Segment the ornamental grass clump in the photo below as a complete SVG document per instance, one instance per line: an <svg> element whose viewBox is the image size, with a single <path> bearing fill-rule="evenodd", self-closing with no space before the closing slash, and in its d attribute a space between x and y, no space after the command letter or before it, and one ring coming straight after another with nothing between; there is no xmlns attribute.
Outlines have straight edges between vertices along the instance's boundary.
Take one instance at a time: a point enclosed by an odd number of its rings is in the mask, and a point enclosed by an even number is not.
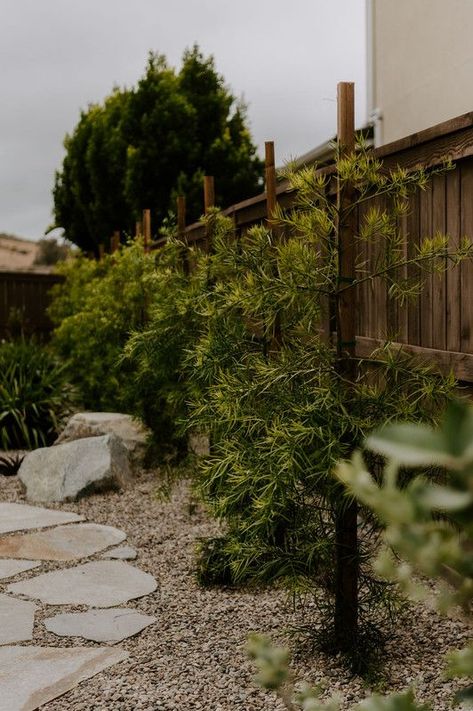
<svg viewBox="0 0 473 711"><path fill-rule="evenodd" d="M75 393L69 384L67 370L49 348L34 340L23 339L0 343L0 447L4 450L31 449L52 444L57 436L62 421L71 411L75 401Z"/></svg>

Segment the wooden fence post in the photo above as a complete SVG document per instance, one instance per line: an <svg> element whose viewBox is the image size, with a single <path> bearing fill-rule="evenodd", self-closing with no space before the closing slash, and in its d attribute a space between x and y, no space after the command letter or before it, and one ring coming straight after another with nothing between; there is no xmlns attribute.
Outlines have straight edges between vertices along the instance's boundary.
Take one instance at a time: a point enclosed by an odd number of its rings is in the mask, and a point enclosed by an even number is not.
<svg viewBox="0 0 473 711"><path fill-rule="evenodd" d="M350 383L354 382L356 367L354 359L356 352L356 289L345 288L353 282L355 275L355 252L356 212L350 209L354 198L354 192L351 186L343 185L338 178L337 193L338 223L337 228L337 245L339 257L339 288L343 290L337 296L337 349L340 374ZM358 632L358 594L359 572L357 518L358 507L356 501L347 498L344 491L340 491L340 500L337 504L336 521L336 566L335 635L338 647L342 650L352 649L356 643ZM352 155L355 148L354 83L343 82L338 85L338 126L337 137L340 157Z"/></svg>
<svg viewBox="0 0 473 711"><path fill-rule="evenodd" d="M206 215L208 214L211 208L215 206L215 190L214 177L206 175L204 178L204 210ZM212 251L212 226L208 220L206 227L206 248L209 253Z"/></svg>
<svg viewBox="0 0 473 711"><path fill-rule="evenodd" d="M265 144L265 185L268 223L270 224L275 215L277 206L276 189L276 179L275 160L274 141L267 141Z"/></svg>
<svg viewBox="0 0 473 711"><path fill-rule="evenodd" d="M104 244L100 242L99 247L99 260L101 260L104 258L105 252Z"/></svg>
<svg viewBox="0 0 473 711"><path fill-rule="evenodd" d="M177 221L178 239L185 243L182 252L182 261L184 273L187 275L189 274L189 263L187 251L187 244L185 231L186 229L186 200L185 196L177 196Z"/></svg>
<svg viewBox="0 0 473 711"><path fill-rule="evenodd" d="M143 216L142 220L143 224L144 249L145 252L148 252L151 241L151 213L150 209L143 209Z"/></svg>
<svg viewBox="0 0 473 711"><path fill-rule="evenodd" d="M142 221L136 221L135 224L135 239L141 236L143 231L142 228Z"/></svg>
<svg viewBox="0 0 473 711"><path fill-rule="evenodd" d="M266 199L267 221L268 226L271 231L274 241L280 237L279 229L273 222L276 216L277 210L276 177L274 141L265 141L265 185ZM275 318L273 334L273 342L276 349L280 348L282 341L281 315L278 311Z"/></svg>
<svg viewBox="0 0 473 711"><path fill-rule="evenodd" d="M114 231L114 232L111 239L111 253L112 253L116 252L119 248L120 242L120 231Z"/></svg>

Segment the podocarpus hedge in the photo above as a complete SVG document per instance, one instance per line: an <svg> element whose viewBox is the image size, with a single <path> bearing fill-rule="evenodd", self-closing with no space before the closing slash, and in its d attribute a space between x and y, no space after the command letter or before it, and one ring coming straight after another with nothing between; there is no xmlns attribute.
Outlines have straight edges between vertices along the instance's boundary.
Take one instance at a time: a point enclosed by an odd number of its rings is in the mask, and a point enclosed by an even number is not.
<svg viewBox="0 0 473 711"><path fill-rule="evenodd" d="M340 280L337 226L345 222L343 211L357 207L335 204L328 195L328 179L310 168L287 176L299 193L296 209L278 217L278 228L286 233L280 240L273 229L261 225L237 240L230 221L213 212L206 217L212 245L208 254L191 249L186 259L193 267L188 277L181 261L186 245L173 240L161 254L151 257L139 253L139 246L125 248L119 257L109 258L110 275L97 276L87 298L80 294L80 314L69 315L58 327L56 340L88 385L87 358L96 365L94 385L127 402L159 432L159 418L164 412L169 427L181 423L210 435L211 452L198 469L200 490L211 511L226 523L226 535L202 543L197 565L201 583L282 582L298 593L324 591L321 599L333 624L344 603L354 605L354 624L343 640L335 634L334 645L347 651L361 648L363 621L375 601L386 599L385 587L370 575L365 564L369 551L361 543L353 553L361 571L352 600L340 595L336 532L343 520L346 501L331 474L337 460L348 457L369 431L386 419L405 417L432 422L450 396L454 383L386 346L367 359L355 360L351 369L340 368L341 348L321 336L320 328L327 302L336 316L342 293L371 278L385 279L392 299L411 298L422 291L424 277L472 254L469 242L450 252L446 236L427 237L409 261L421 276L416 282L401 278L406 262L397 220L406 213L409 191L426 187L429 177L424 171L387 173L361 146L357 153L337 161L339 180L355 187L358 202L382 194L387 208L368 211L355 242L376 246L379 257L372 273L360 262L349 285ZM114 374L111 388L106 382L108 370ZM118 326L106 322L116 314ZM125 299L126 288L137 298ZM104 324L102 333L95 326L98 320Z"/></svg>

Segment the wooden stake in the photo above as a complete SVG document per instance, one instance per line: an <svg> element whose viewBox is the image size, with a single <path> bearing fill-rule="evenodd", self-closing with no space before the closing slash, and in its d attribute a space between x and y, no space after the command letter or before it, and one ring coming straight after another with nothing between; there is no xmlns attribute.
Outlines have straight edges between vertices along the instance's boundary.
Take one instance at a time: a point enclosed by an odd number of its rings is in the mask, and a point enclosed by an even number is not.
<svg viewBox="0 0 473 711"><path fill-rule="evenodd" d="M338 183L337 203L338 211L337 242L339 257L339 292L336 297L337 341L337 350L339 361L339 372L348 383L353 383L356 375L356 364L354 359L356 351L356 288L349 288L355 277L355 250L356 214L352 207L354 192L351 186L342 186L339 178ZM337 645L341 651L353 649L357 645L358 627L358 592L359 572L357 518L358 507L355 500L348 500L341 488L337 505L336 522L336 571L335 616L334 622ZM338 85L338 143L340 157L346 157L353 153L355 146L354 84L343 82Z"/></svg>
<svg viewBox="0 0 473 711"><path fill-rule="evenodd" d="M177 217L178 239L185 243L185 244L182 250L182 259L184 274L189 275L189 262L187 250L187 244L185 231L186 229L186 200L185 196L177 196Z"/></svg>
<svg viewBox="0 0 473 711"><path fill-rule="evenodd" d="M204 178L204 204L205 214L207 214L211 208L215 206L215 196L214 177L206 175Z"/></svg>
<svg viewBox="0 0 473 711"><path fill-rule="evenodd" d="M120 231L115 231L111 239L111 253L112 253L116 252L119 248L120 242Z"/></svg>
<svg viewBox="0 0 473 711"><path fill-rule="evenodd" d="M267 218L269 223L275 218L277 204L276 191L276 177L275 160L274 141L267 141L265 144L265 180L266 192L267 214Z"/></svg>
<svg viewBox="0 0 473 711"><path fill-rule="evenodd" d="M135 226L135 238L141 237L143 233L142 226L142 222L140 221L136 221Z"/></svg>
<svg viewBox="0 0 473 711"><path fill-rule="evenodd" d="M205 175L204 178L204 210L206 215L208 214L211 208L215 206L215 194L214 177ZM208 253L212 252L212 226L213 220L211 217L206 223L206 249Z"/></svg>
<svg viewBox="0 0 473 711"><path fill-rule="evenodd" d="M151 240L151 209L143 209L143 227L144 247L144 251L148 253Z"/></svg>
<svg viewBox="0 0 473 711"><path fill-rule="evenodd" d="M99 247L99 259L101 260L104 258L105 252L104 244L100 242Z"/></svg>

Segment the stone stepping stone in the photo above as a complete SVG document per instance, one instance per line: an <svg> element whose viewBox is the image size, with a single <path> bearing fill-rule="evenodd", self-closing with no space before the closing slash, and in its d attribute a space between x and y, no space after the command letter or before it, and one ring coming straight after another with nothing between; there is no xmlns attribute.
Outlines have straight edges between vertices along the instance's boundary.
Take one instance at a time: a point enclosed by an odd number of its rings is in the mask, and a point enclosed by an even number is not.
<svg viewBox="0 0 473 711"><path fill-rule="evenodd" d="M23 572L33 569L41 565L41 563L29 560L16 560L0 560L0 579L3 579L11 577Z"/></svg>
<svg viewBox="0 0 473 711"><path fill-rule="evenodd" d="M125 659L129 656L127 652L116 648L88 648L84 647L60 648L47 648L34 646L22 647L9 646L0 648L0 711L32 711L72 689L82 681Z"/></svg>
<svg viewBox="0 0 473 711"><path fill-rule="evenodd" d="M137 634L148 626L156 622L157 618L142 614L137 610L126 608L115 608L100 610L92 610L82 613L66 613L45 619L45 627L51 632L60 636L80 637L97 642L118 642Z"/></svg>
<svg viewBox="0 0 473 711"><path fill-rule="evenodd" d="M123 545L125 546L120 546L113 549L104 553L101 557L107 559L133 560L137 558L137 553L135 549L127 545Z"/></svg>
<svg viewBox="0 0 473 711"><path fill-rule="evenodd" d="M6 537L0 540L0 557L26 558L32 560L70 561L90 556L112 545L122 542L126 537L125 533L116 528L90 523L62 526L45 531Z"/></svg>
<svg viewBox="0 0 473 711"><path fill-rule="evenodd" d="M11 593L24 595L31 598L40 599L43 603L53 605L85 605L91 607L114 607L133 599L146 595L156 590L157 583L154 577L122 561L107 561L103 560L88 563L68 569L46 573L17 583L10 584L7 589Z"/></svg>
<svg viewBox="0 0 473 711"><path fill-rule="evenodd" d="M16 503L0 503L0 533L7 533L24 530L47 527L68 523L83 521L84 517L73 513L58 511Z"/></svg>
<svg viewBox="0 0 473 711"><path fill-rule="evenodd" d="M33 636L34 617L36 609L36 605L31 602L16 599L4 594L0 594L0 645L2 645L31 640ZM3 691L0 679L0 704Z"/></svg>

